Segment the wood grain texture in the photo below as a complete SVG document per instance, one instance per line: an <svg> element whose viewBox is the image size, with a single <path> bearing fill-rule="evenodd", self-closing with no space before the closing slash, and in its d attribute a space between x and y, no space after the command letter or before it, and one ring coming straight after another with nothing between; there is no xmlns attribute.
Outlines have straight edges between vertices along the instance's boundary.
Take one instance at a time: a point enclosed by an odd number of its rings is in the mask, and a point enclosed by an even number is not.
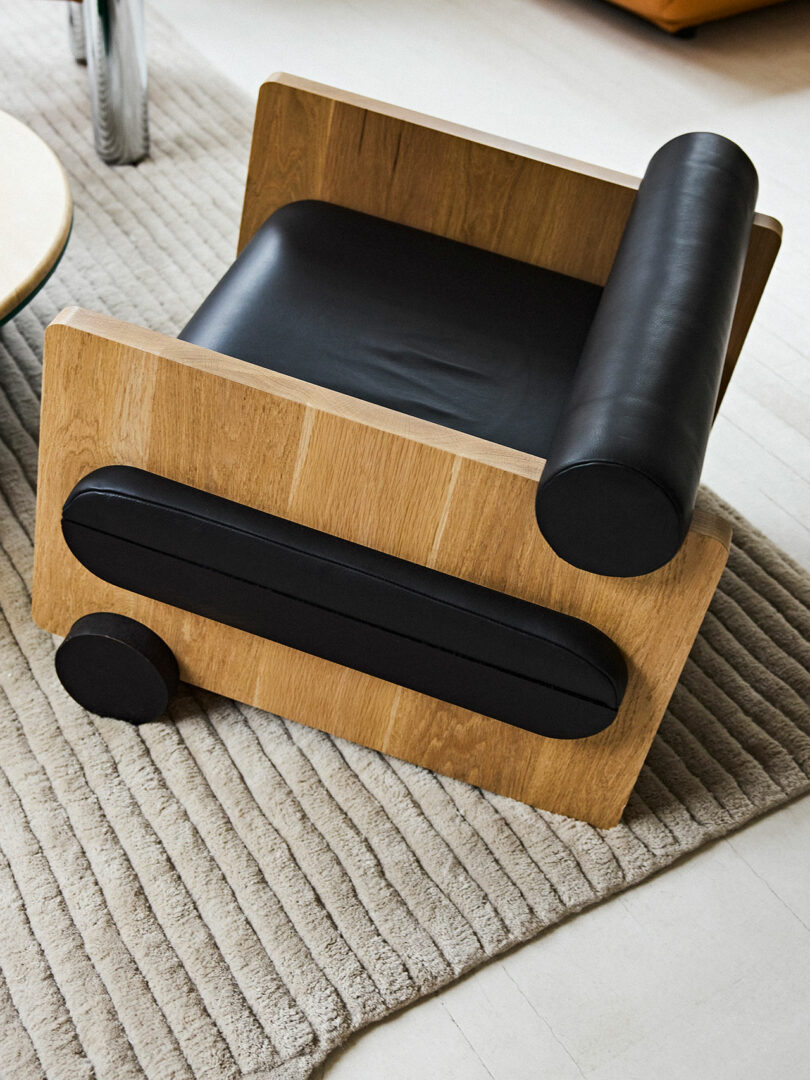
<svg viewBox="0 0 810 1080"><path fill-rule="evenodd" d="M7 113L0 111L0 272L0 323L12 316L40 286L56 265L66 245L72 222L72 200L67 178L57 157L46 143L27 126Z"/></svg>
<svg viewBox="0 0 810 1080"><path fill-rule="evenodd" d="M260 88L239 240L240 251L272 211L297 199L316 198L406 224L601 285L607 280L640 180L635 178L285 74L278 74ZM718 406L729 381L779 247L782 227L773 219L757 213L729 343Z"/></svg>
<svg viewBox="0 0 810 1080"><path fill-rule="evenodd" d="M618 821L728 556L728 526L712 515L698 515L678 556L656 573L633 579L604 578L577 570L555 556L537 530L532 506L542 460L351 398L99 315L69 308L47 330L34 577L34 618L44 628L64 635L76 618L93 610L115 610L147 624L166 640L177 656L184 680L527 802L607 827ZM629 688L615 724L596 737L566 742L548 739L108 585L84 569L67 549L60 531L61 506L75 483L94 468L113 463L133 465L587 620L611 636L629 660Z"/></svg>

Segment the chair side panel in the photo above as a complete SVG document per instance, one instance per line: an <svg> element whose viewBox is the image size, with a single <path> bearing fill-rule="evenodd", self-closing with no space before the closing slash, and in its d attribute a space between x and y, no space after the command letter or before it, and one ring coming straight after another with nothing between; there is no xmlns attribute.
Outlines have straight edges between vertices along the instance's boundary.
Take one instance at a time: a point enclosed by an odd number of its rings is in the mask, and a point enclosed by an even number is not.
<svg viewBox="0 0 810 1080"><path fill-rule="evenodd" d="M178 657L182 679L498 792L606 827L618 821L718 580L727 552L718 532L692 530L678 556L659 572L635 579L608 579L579 571L555 557L538 532L533 517L534 478L476 458L464 450L468 438L454 433L456 449L443 448L227 377L228 359L152 333L146 349L142 330L95 317L110 336L64 322L48 330L35 558L34 617L42 627L63 635L77 618L92 611L116 611L145 623L163 637ZM587 620L613 638L628 660L630 682L617 720L601 735L570 742L551 740L103 583L73 558L61 534L61 507L79 478L109 463L133 465Z"/></svg>

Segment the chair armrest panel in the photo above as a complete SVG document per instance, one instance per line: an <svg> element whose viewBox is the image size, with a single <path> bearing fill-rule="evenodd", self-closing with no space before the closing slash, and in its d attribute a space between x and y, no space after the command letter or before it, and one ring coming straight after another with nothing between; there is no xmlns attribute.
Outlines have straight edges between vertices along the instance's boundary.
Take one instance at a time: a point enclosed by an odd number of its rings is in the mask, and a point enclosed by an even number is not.
<svg viewBox="0 0 810 1080"><path fill-rule="evenodd" d="M750 160L733 142L711 133L691 133L672 140L653 156L641 185L593 323L538 488L536 509L539 528L555 552L574 566L599 574L624 577L649 573L669 561L680 548L691 521L753 220L758 178Z"/></svg>

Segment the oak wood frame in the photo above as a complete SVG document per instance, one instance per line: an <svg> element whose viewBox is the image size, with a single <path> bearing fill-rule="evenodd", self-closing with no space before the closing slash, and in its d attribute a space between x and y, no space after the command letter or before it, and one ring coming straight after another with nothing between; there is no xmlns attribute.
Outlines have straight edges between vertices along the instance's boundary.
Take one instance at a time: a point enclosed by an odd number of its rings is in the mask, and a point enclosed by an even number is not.
<svg viewBox="0 0 810 1080"><path fill-rule="evenodd" d="M727 559L731 527L717 516L699 512L676 559L655 573L632 579L607 578L577 570L554 555L537 529L532 508L541 459L75 307L64 311L47 330L34 579L34 617L41 626L63 635L80 615L99 610L120 611L154 628L174 650L185 680L507 795L605 827L617 824ZM569 741L547 739L109 585L87 572L69 552L60 533L61 507L75 483L94 468L114 463L138 466L240 502L585 619L606 632L624 652L629 668L629 686L616 722L596 737ZM285 76L262 87L242 225L242 245L273 207L303 196L327 198L512 254L597 280L612 256L604 239L589 249L594 230L585 225L568 248L546 214L537 221L536 172L565 205L593 193L603 222L623 210L631 181L545 155L522 156L494 140ZM748 275L757 299L767 273L762 267L770 226L760 225L765 235ZM524 247L501 207L505 201L524 223ZM373 172L366 192L358 180L366 166ZM461 194L449 201L452 176ZM413 173L415 188L401 177Z"/></svg>

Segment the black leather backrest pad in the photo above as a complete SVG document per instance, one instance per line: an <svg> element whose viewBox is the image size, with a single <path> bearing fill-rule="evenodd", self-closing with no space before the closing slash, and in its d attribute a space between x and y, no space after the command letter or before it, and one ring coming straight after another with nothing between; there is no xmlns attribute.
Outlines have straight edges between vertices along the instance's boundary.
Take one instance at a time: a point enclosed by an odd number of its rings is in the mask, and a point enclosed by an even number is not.
<svg viewBox="0 0 810 1080"><path fill-rule="evenodd" d="M408 414L545 457L601 293L595 285L405 226L320 201L308 200L285 205L269 217L179 336L184 340Z"/></svg>
<svg viewBox="0 0 810 1080"><path fill-rule="evenodd" d="M689 527L711 425L753 219L758 180L753 165L739 147L716 134L692 133L670 141L653 157L634 202L630 218L595 317L539 484L536 518L545 537L560 556L580 568L607 575L632 576L653 571L675 555Z"/></svg>
<svg viewBox="0 0 810 1080"><path fill-rule="evenodd" d="M89 570L113 584L524 728L554 737L580 737L600 731L614 719L626 686L626 667L620 651L605 635L587 623L134 468L115 466L96 470L78 483L63 510L63 532L70 549Z"/></svg>

